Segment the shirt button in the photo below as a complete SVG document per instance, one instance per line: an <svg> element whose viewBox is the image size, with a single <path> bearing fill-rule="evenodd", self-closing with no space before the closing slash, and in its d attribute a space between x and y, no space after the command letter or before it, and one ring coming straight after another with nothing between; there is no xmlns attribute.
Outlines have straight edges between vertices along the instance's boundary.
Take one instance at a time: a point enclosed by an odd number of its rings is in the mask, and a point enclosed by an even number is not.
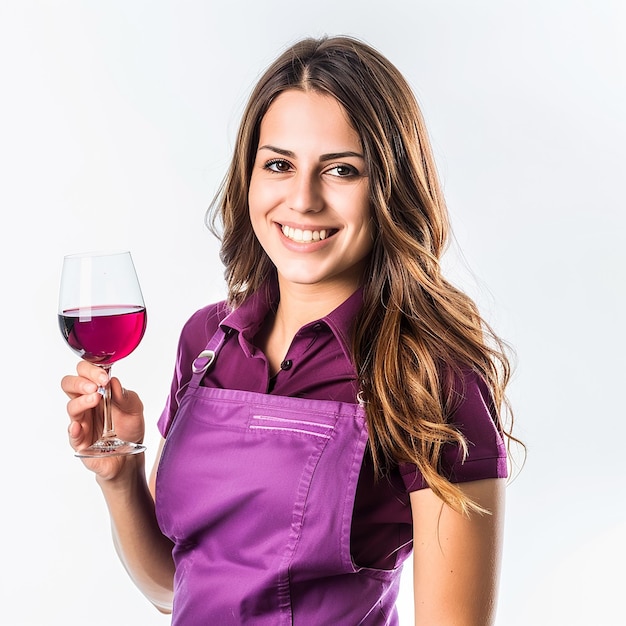
<svg viewBox="0 0 626 626"><path fill-rule="evenodd" d="M292 360L288 360L290 359L283 361L280 366L281 370L289 370L292 366Z"/></svg>

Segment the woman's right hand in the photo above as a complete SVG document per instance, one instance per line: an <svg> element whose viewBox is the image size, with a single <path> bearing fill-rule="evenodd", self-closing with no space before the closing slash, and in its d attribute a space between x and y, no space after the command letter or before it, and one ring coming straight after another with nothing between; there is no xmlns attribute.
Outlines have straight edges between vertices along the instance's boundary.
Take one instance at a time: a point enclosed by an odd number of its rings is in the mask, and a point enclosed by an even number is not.
<svg viewBox="0 0 626 626"><path fill-rule="evenodd" d="M68 431L70 446L77 451L86 448L99 438L103 426L102 411L102 397L98 390L99 386L105 386L108 378L106 372L101 368L85 361L78 362L76 377L69 375L62 378L61 387L70 399L67 405L67 410L70 420ZM143 403L135 392L124 390L117 378L111 378L111 410L117 436L127 441L142 442L144 435ZM131 471L141 454L126 456L117 456L93 459L83 458L83 463L98 476L99 480L110 481L122 476L124 468Z"/></svg>

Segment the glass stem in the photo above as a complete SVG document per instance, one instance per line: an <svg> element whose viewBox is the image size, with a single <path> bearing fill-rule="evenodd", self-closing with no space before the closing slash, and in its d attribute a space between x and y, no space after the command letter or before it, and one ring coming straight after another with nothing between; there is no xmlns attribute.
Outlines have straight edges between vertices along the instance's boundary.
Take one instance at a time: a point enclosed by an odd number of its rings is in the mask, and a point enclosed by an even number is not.
<svg viewBox="0 0 626 626"><path fill-rule="evenodd" d="M111 374L110 376L111 364L100 366L107 373L108 380L105 386L99 388L99 392L103 398L103 426L102 439L110 439L116 437L113 426L113 423L111 413L111 387L110 382Z"/></svg>

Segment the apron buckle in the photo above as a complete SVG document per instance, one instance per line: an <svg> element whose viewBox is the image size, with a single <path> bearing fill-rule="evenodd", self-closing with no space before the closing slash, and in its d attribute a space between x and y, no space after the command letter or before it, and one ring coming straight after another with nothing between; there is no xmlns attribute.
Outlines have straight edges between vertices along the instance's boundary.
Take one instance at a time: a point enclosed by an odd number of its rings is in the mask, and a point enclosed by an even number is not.
<svg viewBox="0 0 626 626"><path fill-rule="evenodd" d="M212 364L214 362L216 354L214 350L203 350L195 359L192 364L192 370L194 374L204 374Z"/></svg>

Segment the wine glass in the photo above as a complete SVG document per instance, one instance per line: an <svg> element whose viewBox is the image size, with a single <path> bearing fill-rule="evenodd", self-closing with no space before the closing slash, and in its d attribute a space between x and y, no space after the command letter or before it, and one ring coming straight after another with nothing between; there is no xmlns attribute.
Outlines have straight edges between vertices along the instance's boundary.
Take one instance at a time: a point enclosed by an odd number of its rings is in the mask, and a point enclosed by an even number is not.
<svg viewBox="0 0 626 626"><path fill-rule="evenodd" d="M139 283L130 252L95 252L69 255L64 257L59 296L58 317L61 332L68 345L79 357L101 367L110 376L111 364L130 354L140 343L146 329L146 311ZM145 445L120 440L115 433L111 415L111 397L110 382L97 390L103 397L103 431L101 437L89 447L76 453L78 457L90 458L134 454L144 451Z"/></svg>

